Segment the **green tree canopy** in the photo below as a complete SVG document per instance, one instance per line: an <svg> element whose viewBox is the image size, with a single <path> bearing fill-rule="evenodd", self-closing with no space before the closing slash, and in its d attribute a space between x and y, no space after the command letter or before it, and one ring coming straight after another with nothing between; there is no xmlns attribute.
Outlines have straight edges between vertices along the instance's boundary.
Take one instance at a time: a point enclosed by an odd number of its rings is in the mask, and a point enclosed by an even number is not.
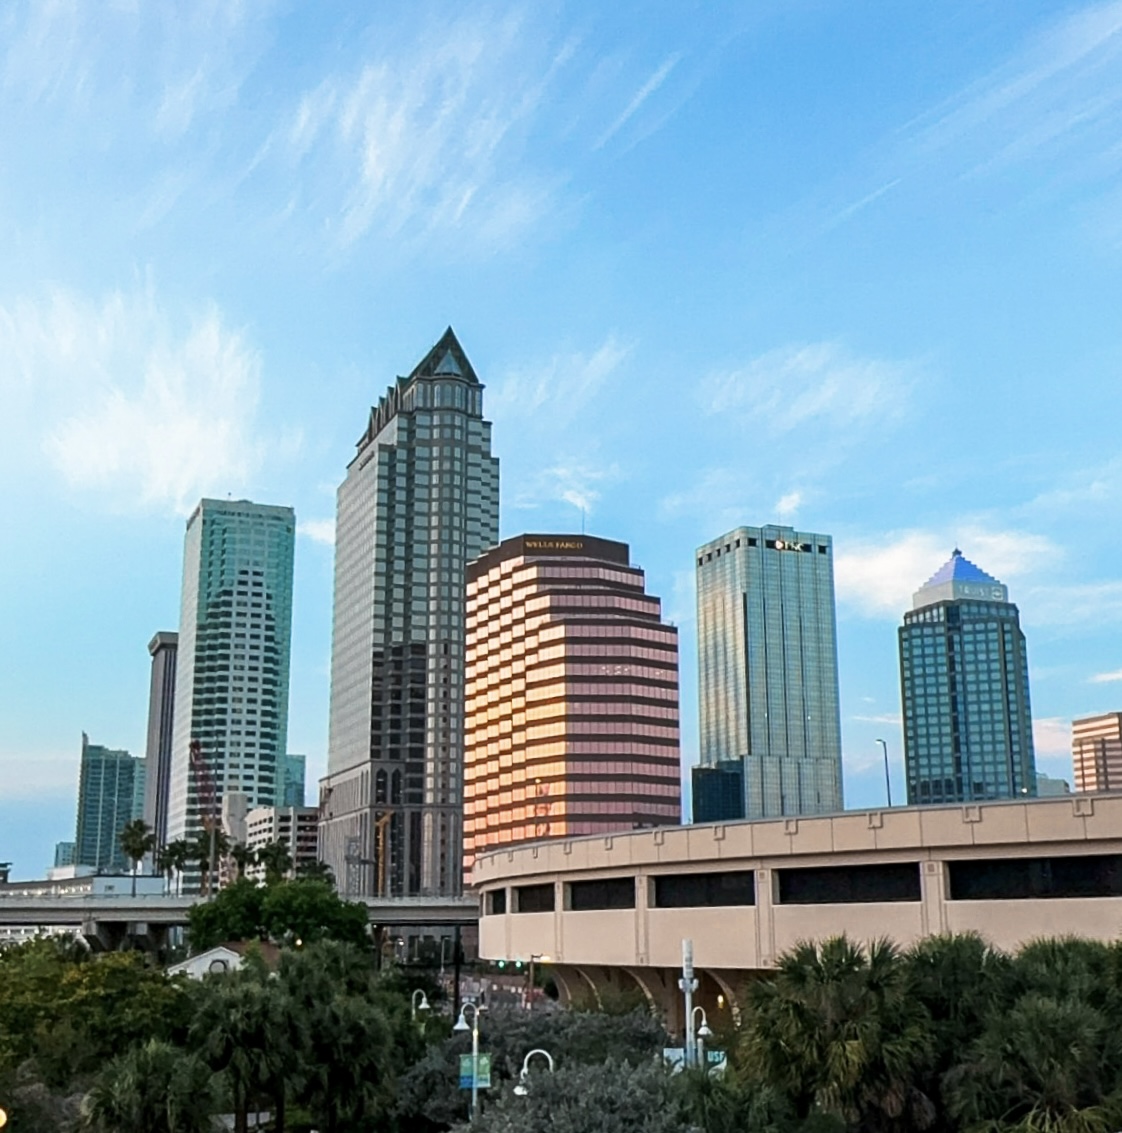
<svg viewBox="0 0 1122 1133"><path fill-rule="evenodd" d="M207 1133L222 1128L217 1118L218 1095L214 1078L202 1060L192 1053L156 1039L151 1039L111 1060L98 1076L91 1090L82 1103L83 1117L82 1127L92 1133Z"/></svg>

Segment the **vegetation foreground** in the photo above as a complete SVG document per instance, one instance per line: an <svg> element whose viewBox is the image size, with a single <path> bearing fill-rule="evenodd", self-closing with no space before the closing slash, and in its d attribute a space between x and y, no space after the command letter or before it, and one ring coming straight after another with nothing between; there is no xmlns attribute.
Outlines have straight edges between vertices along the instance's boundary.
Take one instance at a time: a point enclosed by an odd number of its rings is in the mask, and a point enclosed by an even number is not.
<svg viewBox="0 0 1122 1133"><path fill-rule="evenodd" d="M1122 1124L1122 947L1072 939L1039 940L1012 957L995 952L975 936L933 938L904 953L886 941L862 948L842 938L800 946L782 958L778 970L751 984L735 1025L728 1010L709 1043L728 1051L728 1070L721 1077L666 1071L659 1053L673 1041L648 1011L623 1003L613 1011L491 1011L480 1016L481 1048L493 1057L493 1083L474 1128L478 1133L651 1133L966 1131L973 1133L1110 1133ZM459 1089L459 1056L470 1050L470 1035L452 1032L448 1015L411 1013L412 990L436 992L415 969L379 968L371 948L329 938L284 949L274 972L254 953L241 970L196 981L169 977L139 952L93 955L73 942L43 939L0 950L0 1105L9 1113L8 1133L195 1133L225 1128L218 1115L232 1115L237 1133L250 1127L250 1115L269 1114L265 1129L326 1133L466 1131L467 1091ZM536 1062L523 1092L515 1093L525 1053L539 1047L554 1055L555 1073Z"/></svg>

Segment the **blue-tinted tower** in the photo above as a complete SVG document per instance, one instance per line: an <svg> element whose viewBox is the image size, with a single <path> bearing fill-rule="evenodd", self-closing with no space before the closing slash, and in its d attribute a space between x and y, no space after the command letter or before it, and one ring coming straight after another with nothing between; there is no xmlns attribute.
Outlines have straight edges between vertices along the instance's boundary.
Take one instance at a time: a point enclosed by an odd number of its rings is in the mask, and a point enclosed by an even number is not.
<svg viewBox="0 0 1122 1133"><path fill-rule="evenodd" d="M1017 607L1009 601L1007 587L964 558L957 548L949 560L913 597L913 609L906 613L899 634L908 805L938 804L1035 796L1037 791L1032 732L1026 644Z"/></svg>

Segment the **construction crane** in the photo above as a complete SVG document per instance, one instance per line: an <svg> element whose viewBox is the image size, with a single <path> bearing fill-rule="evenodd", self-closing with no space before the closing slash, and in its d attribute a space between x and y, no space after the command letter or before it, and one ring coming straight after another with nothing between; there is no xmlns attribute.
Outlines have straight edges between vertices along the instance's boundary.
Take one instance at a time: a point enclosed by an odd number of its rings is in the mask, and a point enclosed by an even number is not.
<svg viewBox="0 0 1122 1133"><path fill-rule="evenodd" d="M209 867L204 883L204 893L210 895L212 884L212 878L216 869L217 835L219 820L217 798L213 776L202 752L201 742L194 738L189 745L189 755L190 765L195 778L196 795L200 800L200 817L204 829L209 835L210 844Z"/></svg>

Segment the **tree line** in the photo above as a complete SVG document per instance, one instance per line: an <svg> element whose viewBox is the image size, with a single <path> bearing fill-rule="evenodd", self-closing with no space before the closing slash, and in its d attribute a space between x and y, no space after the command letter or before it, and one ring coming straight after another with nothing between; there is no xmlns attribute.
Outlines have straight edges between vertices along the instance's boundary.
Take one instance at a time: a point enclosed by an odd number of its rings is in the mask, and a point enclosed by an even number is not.
<svg viewBox="0 0 1122 1133"><path fill-rule="evenodd" d="M736 1013L727 1008L708 1021L717 1033L707 1041L729 1055L723 1075L670 1071L660 1053L676 1042L646 1007L617 996L596 1009L491 1010L480 1014L480 1048L491 1055L493 1081L473 1133L1009 1133L1109 1133L1122 1125L1122 945L1063 938L1037 940L1011 956L994 950L976 935L934 937L903 951L885 940L862 945L843 938L799 945L749 985ZM8 1133L195 1133L217 1129L217 1115L232 1114L239 1133L256 1113L269 1115L263 1128L300 1133L467 1133L466 1092L459 1087L459 1060L471 1045L445 1012L413 1012L409 994L421 987L435 1005L439 989L420 972L380 963L368 937L308 914L309 940L286 928L275 967L254 955L239 971L193 981L170 977L137 952L92 956L72 943L41 940L0 950L0 1104L12 1115ZM226 912L245 918L246 935L270 935L265 903L270 890L323 884L288 880L264 889L241 882ZM539 1058L523 1081L523 1057L539 1047L554 1056L552 1073ZM328 939L337 930L351 941Z"/></svg>

